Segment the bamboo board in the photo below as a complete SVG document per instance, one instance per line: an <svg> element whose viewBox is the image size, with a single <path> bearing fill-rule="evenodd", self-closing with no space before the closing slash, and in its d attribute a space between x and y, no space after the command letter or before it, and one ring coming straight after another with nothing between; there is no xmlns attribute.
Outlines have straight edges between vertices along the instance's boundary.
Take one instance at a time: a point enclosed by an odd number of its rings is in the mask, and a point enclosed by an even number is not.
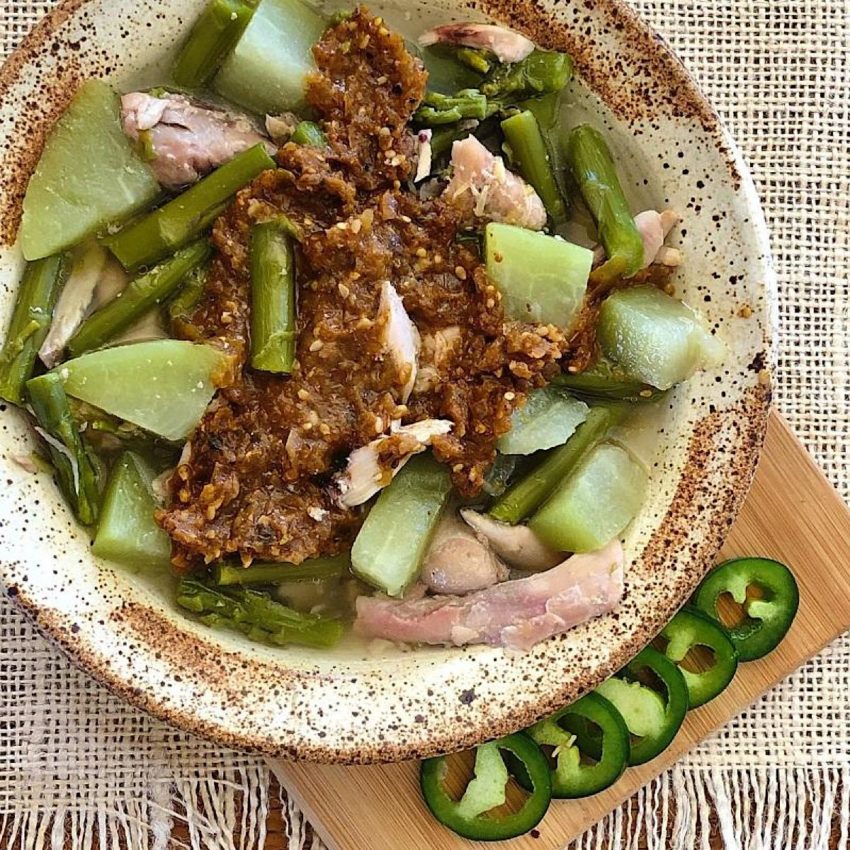
<svg viewBox="0 0 850 850"><path fill-rule="evenodd" d="M791 565L800 585L800 611L786 640L766 659L741 665L732 685L713 702L689 713L684 725L671 747L651 763L628 770L610 790L584 800L554 802L535 835L510 841L511 850L559 850L673 763L698 742L733 717L850 626L850 512L782 419L772 416L765 448L751 493L722 550L721 557L754 554L777 558ZM471 850L493 846L456 837L431 818L419 795L417 763L381 766L349 767L274 762L270 765L282 784L288 789L331 850Z"/></svg>

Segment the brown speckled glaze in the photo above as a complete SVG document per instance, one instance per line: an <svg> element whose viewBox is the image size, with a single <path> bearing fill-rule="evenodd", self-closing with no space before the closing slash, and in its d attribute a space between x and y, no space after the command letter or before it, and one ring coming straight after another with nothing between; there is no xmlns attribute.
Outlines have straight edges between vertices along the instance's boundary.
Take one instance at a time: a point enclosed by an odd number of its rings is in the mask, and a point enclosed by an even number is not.
<svg viewBox="0 0 850 850"><path fill-rule="evenodd" d="M596 685L642 647L685 600L713 558L749 487L766 425L774 359L775 291L765 227L751 179L710 107L671 51L618 0L482 0L468 5L399 0L380 8L389 22L409 33L447 19L489 16L518 28L545 46L569 50L583 82L572 83L565 123L592 120L608 132L635 208L675 206L685 219L672 238L687 259L675 281L678 293L704 313L730 350L721 371L700 375L673 393L647 428L657 435L648 503L627 534L627 592L617 612L543 643L524 656L488 648L396 650L375 658L355 644L330 652L260 648L184 619L170 606L168 576L133 575L92 558L87 533L76 525L47 474L30 475L12 460L32 446L21 416L3 408L0 421L0 575L6 591L74 661L127 700L169 722L227 745L284 757L358 763L398 760L462 748L525 726ZM83 77L105 76L123 88L158 79L148 66L167 62L204 0L69 0L40 24L0 72L0 241L0 325L7 322L23 260L14 244L23 192L49 127ZM753 313L748 319L738 315L745 304Z"/></svg>

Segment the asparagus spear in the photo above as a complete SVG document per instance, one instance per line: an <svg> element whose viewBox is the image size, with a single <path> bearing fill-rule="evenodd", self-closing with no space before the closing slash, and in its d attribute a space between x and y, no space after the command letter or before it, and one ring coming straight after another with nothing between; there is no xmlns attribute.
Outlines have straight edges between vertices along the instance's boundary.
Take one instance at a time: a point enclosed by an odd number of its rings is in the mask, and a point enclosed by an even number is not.
<svg viewBox="0 0 850 850"><path fill-rule="evenodd" d="M16 405L23 405L23 385L32 376L37 354L48 332L54 308L62 282L65 263L61 254L28 263L25 269L0 359L0 397Z"/></svg>
<svg viewBox="0 0 850 850"><path fill-rule="evenodd" d="M182 247L205 231L223 210L229 198L263 171L275 167L275 163L261 143L240 154L205 177L185 192L151 213L126 227L107 241L107 245L126 269L153 263Z"/></svg>
<svg viewBox="0 0 850 850"><path fill-rule="evenodd" d="M555 489L588 451L599 442L623 414L618 407L597 407L590 410L585 421L564 445L549 452L543 461L524 477L505 491L490 508L489 513L495 519L511 524L517 524L531 514Z"/></svg>
<svg viewBox="0 0 850 850"><path fill-rule="evenodd" d="M447 95L431 91L427 92L421 104L414 115L414 119L419 125L430 126L451 124L461 120L470 118L482 120L495 112L497 107L491 107L486 96L476 89L464 89L459 91L454 95Z"/></svg>
<svg viewBox="0 0 850 850"><path fill-rule="evenodd" d="M489 98L514 103L529 97L559 91L565 87L571 79L573 67L571 58L566 54L535 49L530 55L518 63L497 65L480 86L481 92Z"/></svg>
<svg viewBox="0 0 850 850"><path fill-rule="evenodd" d="M209 265L205 263L199 263L191 268L185 276L182 284L168 304L168 313L172 322L186 322L195 309L202 298L209 272Z"/></svg>
<svg viewBox="0 0 850 850"><path fill-rule="evenodd" d="M27 381L26 389L33 411L40 427L39 432L47 444L60 487L79 520L85 525L92 525L97 520L99 503L101 468L95 457L86 450L71 412L59 373L52 372Z"/></svg>
<svg viewBox="0 0 850 850"><path fill-rule="evenodd" d="M609 149L600 133L588 125L580 125L570 133L567 143L567 157L570 169L578 185L582 195L598 226L600 238L608 258L605 264L593 273L598 281L607 282L619 276L630 276L639 270L643 261L643 243L630 211L617 175L615 165Z"/></svg>
<svg viewBox="0 0 850 850"><path fill-rule="evenodd" d="M180 284L188 272L205 261L212 252L209 243L205 239L197 241L177 252L173 257L133 280L109 302L83 322L67 346L70 356L76 357L85 352L101 347L112 338L131 325L149 309L167 299Z"/></svg>
<svg viewBox="0 0 850 850"><path fill-rule="evenodd" d="M297 144L323 148L327 146L327 138L318 125L310 121L301 121L296 127L289 140Z"/></svg>
<svg viewBox="0 0 850 850"><path fill-rule="evenodd" d="M288 373L292 370L295 354L296 330L295 301L294 257L287 221L272 220L255 225L252 230L250 248L251 272L251 364L254 368L271 372Z"/></svg>
<svg viewBox="0 0 850 850"><path fill-rule="evenodd" d="M567 209L556 181L549 153L536 118L529 109L502 121L501 126L512 155L522 176L537 191L555 227L565 223L567 216Z"/></svg>
<svg viewBox="0 0 850 850"><path fill-rule="evenodd" d="M479 73L485 75L492 70L494 57L490 52L485 50L467 47L458 47L455 52L457 60L470 69Z"/></svg>
<svg viewBox="0 0 850 850"><path fill-rule="evenodd" d="M207 85L238 41L251 19L257 4L256 0L211 0L195 23L178 57L174 72L174 79L177 84L189 88L200 88Z"/></svg>
<svg viewBox="0 0 850 850"><path fill-rule="evenodd" d="M333 646L342 635L343 625L339 620L313 614L300 613L273 600L269 595L247 588L238 588L223 590L209 586L193 578L184 578L179 582L176 601L178 605L200 616L201 621L208 626L227 628L240 631L252 640L273 645L297 644L323 648Z"/></svg>
<svg viewBox="0 0 850 850"><path fill-rule="evenodd" d="M286 581L304 581L338 577L350 568L350 552L330 557L320 557L308 560L298 565L286 563L254 563L248 569L235 564L223 562L213 566L213 579L216 586L249 585L260 585L275 584Z"/></svg>

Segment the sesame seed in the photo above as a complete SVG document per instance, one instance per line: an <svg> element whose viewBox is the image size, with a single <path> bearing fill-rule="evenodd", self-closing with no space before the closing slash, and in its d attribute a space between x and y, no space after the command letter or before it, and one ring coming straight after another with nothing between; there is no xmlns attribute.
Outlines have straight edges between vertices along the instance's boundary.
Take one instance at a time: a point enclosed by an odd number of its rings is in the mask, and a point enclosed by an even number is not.
<svg viewBox="0 0 850 850"><path fill-rule="evenodd" d="M312 353L319 350L322 349L324 344L322 340L316 339L309 345L309 349Z"/></svg>
<svg viewBox="0 0 850 850"><path fill-rule="evenodd" d="M351 231L356 234L359 233L362 227L362 221L358 218L351 221Z"/></svg>
<svg viewBox="0 0 850 850"><path fill-rule="evenodd" d="M516 396L514 392L509 391L504 393L504 399L510 401L514 400Z"/></svg>
<svg viewBox="0 0 850 850"><path fill-rule="evenodd" d="M298 393L297 391L298 398L304 401L308 400L310 397L310 393L304 388L299 388Z"/></svg>
<svg viewBox="0 0 850 850"><path fill-rule="evenodd" d="M425 248L421 246L417 248L415 252L416 256L422 258L426 257L427 253L427 252Z"/></svg>
<svg viewBox="0 0 850 850"><path fill-rule="evenodd" d="M652 390L648 389L645 389L640 391L639 395L644 398L650 398L652 395Z"/></svg>
<svg viewBox="0 0 850 850"><path fill-rule="evenodd" d="M443 259L441 255L442 254L436 253L433 258L434 263L438 265L442 262Z"/></svg>
<svg viewBox="0 0 850 850"><path fill-rule="evenodd" d="M395 150L391 148L386 150L385 155L387 159L389 159L393 158L396 154Z"/></svg>
<svg viewBox="0 0 850 850"><path fill-rule="evenodd" d="M495 305L495 300L492 298L488 298L486 301L486 307L489 308L493 308Z"/></svg>
<svg viewBox="0 0 850 850"><path fill-rule="evenodd" d="M388 78L384 75L382 75L377 78L376 82L378 85L382 85L386 83Z"/></svg>
<svg viewBox="0 0 850 850"><path fill-rule="evenodd" d="M321 423L319 427L320 432L325 436L329 435L331 431L330 426L326 423Z"/></svg>
<svg viewBox="0 0 850 850"><path fill-rule="evenodd" d="M394 180L393 183L393 187L395 190L399 190L401 188L401 184L399 180Z"/></svg>
<svg viewBox="0 0 850 850"><path fill-rule="evenodd" d="M350 294L350 289L343 283L338 283L338 289L340 294L343 298L347 298Z"/></svg>
<svg viewBox="0 0 850 850"><path fill-rule="evenodd" d="M302 423L302 430L307 431L307 432L311 431L313 427L313 423L309 421Z"/></svg>
<svg viewBox="0 0 850 850"><path fill-rule="evenodd" d="M336 223L336 227L341 230L345 230L348 229L348 223L344 221Z"/></svg>
<svg viewBox="0 0 850 850"><path fill-rule="evenodd" d="M463 468L463 464L461 463L457 463L452 466L452 471L456 473L460 472Z"/></svg>
<svg viewBox="0 0 850 850"><path fill-rule="evenodd" d="M467 276L467 273L463 266L459 265L455 267L455 274L458 279L462 280L466 280Z"/></svg>

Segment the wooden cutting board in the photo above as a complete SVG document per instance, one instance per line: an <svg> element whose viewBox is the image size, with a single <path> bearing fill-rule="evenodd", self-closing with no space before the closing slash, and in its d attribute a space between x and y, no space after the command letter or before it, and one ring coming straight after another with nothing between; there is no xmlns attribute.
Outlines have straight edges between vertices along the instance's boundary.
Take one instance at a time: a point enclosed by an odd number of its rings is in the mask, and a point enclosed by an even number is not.
<svg viewBox="0 0 850 850"><path fill-rule="evenodd" d="M819 651L825 645L850 627L850 512L780 416L774 415L770 422L765 449L751 492L722 550L722 558L759 554L788 562L799 580L801 597L798 616L786 640L766 659L741 665L732 685L712 703L690 712L675 742L659 758L638 768L630 768L610 790L584 800L554 801L536 836L525 836L505 845L514 850L559 850L672 764L687 751ZM300 806L331 850L470 850L493 845L459 839L432 819L422 802L418 787L418 766L415 762L384 766L348 767L277 762L270 766Z"/></svg>

